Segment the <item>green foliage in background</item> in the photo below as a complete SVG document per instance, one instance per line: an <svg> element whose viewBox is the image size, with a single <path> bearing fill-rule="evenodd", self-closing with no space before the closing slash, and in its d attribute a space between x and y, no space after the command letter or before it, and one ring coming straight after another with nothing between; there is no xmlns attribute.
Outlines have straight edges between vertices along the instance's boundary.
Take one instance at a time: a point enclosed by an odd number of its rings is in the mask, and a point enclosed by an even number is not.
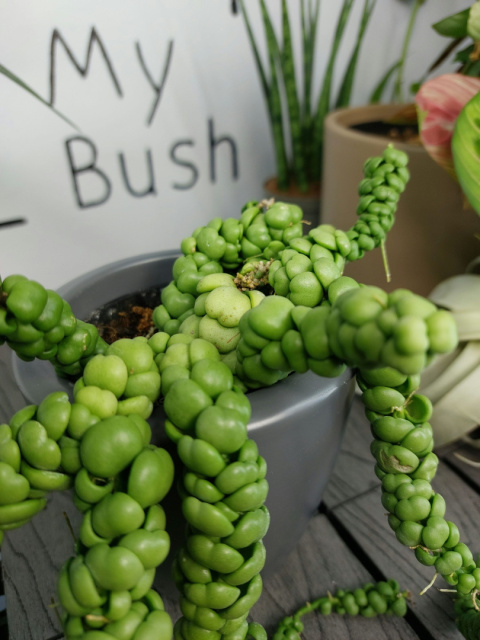
<svg viewBox="0 0 480 640"><path fill-rule="evenodd" d="M301 65L296 65L292 35L291 22L286 0L282 0L282 15L281 34L276 33L271 17L264 0L259 0L267 52L267 61L262 60L258 38L255 34L243 0L239 2L265 98L274 143L278 188L285 191L292 182L302 191L307 191L309 184L320 179L324 133L324 119L331 109L349 106L360 50L376 0L364 0L353 48L348 61L342 71L342 80L337 94L333 95L333 82L338 65L338 56L355 0L344 0L338 19L318 95L314 98L312 94L317 72L314 64L316 44L320 21L320 0L314 2L300 1L300 14L302 41L301 54ZM301 67L302 71L300 79L296 71Z"/></svg>

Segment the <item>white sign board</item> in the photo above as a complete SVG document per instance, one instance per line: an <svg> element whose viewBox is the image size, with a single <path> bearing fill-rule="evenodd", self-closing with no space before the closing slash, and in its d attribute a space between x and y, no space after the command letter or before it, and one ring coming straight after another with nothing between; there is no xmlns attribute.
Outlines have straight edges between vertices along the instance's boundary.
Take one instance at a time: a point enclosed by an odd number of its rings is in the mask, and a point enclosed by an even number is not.
<svg viewBox="0 0 480 640"><path fill-rule="evenodd" d="M86 271L120 258L179 246L181 239L214 216L237 216L244 201L263 198L262 184L274 171L273 151L265 107L243 19L233 12L231 0L41 0L17 0L3 5L0 27L0 63L19 76L56 109L76 125L76 129L11 82L0 75L0 274L22 273L53 288ZM405 25L410 3L380 0L375 18L377 37L368 39L359 76L358 102L364 100L389 61L398 57L404 29L390 30L402 19ZM341 2L326 4L318 50L319 74L329 46ZM260 40L264 41L257 0L245 0ZM298 36L298 0L288 3ZM280 0L269 2L276 20L280 17ZM455 3L465 7L465 3L439 1L447 14ZM357 17L363 3L357 0Z"/></svg>

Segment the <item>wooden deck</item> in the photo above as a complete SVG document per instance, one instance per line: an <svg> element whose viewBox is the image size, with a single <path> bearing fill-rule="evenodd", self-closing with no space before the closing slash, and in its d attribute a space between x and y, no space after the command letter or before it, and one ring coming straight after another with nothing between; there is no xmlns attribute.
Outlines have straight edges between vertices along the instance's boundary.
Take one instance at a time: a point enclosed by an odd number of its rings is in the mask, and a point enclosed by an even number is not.
<svg viewBox="0 0 480 640"><path fill-rule="evenodd" d="M370 430L359 399L355 398L344 442L322 504L300 543L277 574L265 580L263 597L253 610L253 617L272 632L277 622L307 601L340 587L354 588L367 581L393 577L413 595L406 618L381 617L374 619L351 618L338 616L322 617L314 614L307 618L303 637L307 640L326 638L365 640L373 638L380 640L452 640L462 638L454 623L452 601L449 595L439 592L436 586L447 586L440 580L421 597L420 592L431 580L434 570L418 565L412 552L398 543L388 526L380 500L379 482L373 471L373 462L369 452ZM51 640L63 638L56 610L54 606L56 576L65 559L72 554L73 544L63 516L63 511L67 512L74 525L80 521L68 494L54 494L46 509L24 527L7 535L2 548L2 557L8 636L5 635L5 612L0 613L0 637L12 640ZM437 452L443 460L433 486L447 501L447 517L459 526L463 541L471 545L474 551L480 550L477 544L480 500L480 471L458 460L452 448ZM0 423L9 420L11 415L25 404L11 374L11 356L7 349L0 349ZM175 619L179 615L175 598L165 597L167 608ZM472 458L476 453L456 448Z"/></svg>

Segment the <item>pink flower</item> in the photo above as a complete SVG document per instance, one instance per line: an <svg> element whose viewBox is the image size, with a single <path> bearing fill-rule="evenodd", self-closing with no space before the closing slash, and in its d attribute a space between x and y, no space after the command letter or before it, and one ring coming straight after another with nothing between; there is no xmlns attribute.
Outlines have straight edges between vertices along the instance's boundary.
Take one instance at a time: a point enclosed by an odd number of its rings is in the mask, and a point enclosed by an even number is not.
<svg viewBox="0 0 480 640"><path fill-rule="evenodd" d="M480 91L480 78L466 76L459 74L444 74L426 82L421 87L416 96L415 101L417 106L421 141L427 151L434 160L454 177L456 177L453 162L451 148L451 140L458 115L468 101Z"/></svg>

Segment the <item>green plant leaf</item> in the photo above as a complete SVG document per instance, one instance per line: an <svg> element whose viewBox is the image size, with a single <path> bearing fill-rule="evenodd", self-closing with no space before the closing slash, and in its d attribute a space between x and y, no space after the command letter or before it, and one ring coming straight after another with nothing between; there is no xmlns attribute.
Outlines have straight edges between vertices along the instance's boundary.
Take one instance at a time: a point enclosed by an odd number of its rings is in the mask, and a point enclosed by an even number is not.
<svg viewBox="0 0 480 640"><path fill-rule="evenodd" d="M470 37L476 42L480 40L480 5L477 1L470 8L470 10L467 25L467 32Z"/></svg>
<svg viewBox="0 0 480 640"><path fill-rule="evenodd" d="M316 0L315 7L313 13L310 5L307 17L303 0L301 0L301 16L302 38L303 63L304 85L304 118L310 118L311 114L310 104L311 96L311 90L313 71L313 64L316 41L316 37L319 14L320 6L320 1Z"/></svg>
<svg viewBox="0 0 480 640"><path fill-rule="evenodd" d="M471 44L461 50L457 51L455 55L454 60L463 64L467 64L469 61L470 55L473 51L473 45Z"/></svg>
<svg viewBox="0 0 480 640"><path fill-rule="evenodd" d="M378 84L374 89L370 97L369 102L373 104L379 103L382 99L389 82L400 65L400 60L395 63L389 68Z"/></svg>
<svg viewBox="0 0 480 640"><path fill-rule="evenodd" d="M470 8L467 9L447 17L433 24L432 27L439 35L455 38L464 37L467 35L467 26Z"/></svg>
<svg viewBox="0 0 480 640"><path fill-rule="evenodd" d="M480 215L480 91L467 103L458 116L452 140L452 151L455 170L460 184L465 195L472 208Z"/></svg>
<svg viewBox="0 0 480 640"><path fill-rule="evenodd" d="M396 102L403 102L404 100L403 94L404 74L404 70L410 43L417 17L420 7L424 4L424 0L416 0L411 11L406 31L404 36L401 53L395 79L393 96Z"/></svg>
<svg viewBox="0 0 480 640"><path fill-rule="evenodd" d="M343 78L337 98L336 107L339 108L349 106L351 97L360 50L371 15L375 6L376 0L365 0L361 19L355 42L355 45Z"/></svg>
<svg viewBox="0 0 480 640"><path fill-rule="evenodd" d="M460 67L458 68L457 72L463 75L474 77L480 76L480 67L479 60L470 57L474 50L474 45L470 45L467 47L457 52L453 60L460 63Z"/></svg>
<svg viewBox="0 0 480 640"><path fill-rule="evenodd" d="M268 96L271 115L277 168L277 178L279 189L286 189L288 185L289 170L285 145L285 139L283 123L283 115L282 102L278 72L281 71L281 52L268 10L264 0L260 0L261 11L265 32L271 77Z"/></svg>
<svg viewBox="0 0 480 640"><path fill-rule="evenodd" d="M22 80L18 76L2 65L0 63L0 74L6 77L23 89L29 93L38 100L46 106L58 116L75 129L79 132L79 128L69 119L60 112L58 111L32 88Z"/></svg>
<svg viewBox="0 0 480 640"><path fill-rule="evenodd" d="M347 36L346 28L355 0L342 0L333 38L322 77L319 83L320 88L314 103L312 96L314 78L314 53L320 17L321 0L300 0L298 4L300 19L302 46L301 74L297 70L299 65L295 64L291 25L287 10L296 3L282 0L282 39L276 34L265 0L258 0L263 23L268 62L261 59L259 43L248 18L244 0L236 0L243 15L266 102L272 130L277 169L277 177L285 189L288 178L294 173L300 188L308 182L316 181L320 178L323 149L323 125L325 116L334 107L349 103L361 44L365 39L365 32L377 0L363 0L363 10L357 25L357 33L353 39L353 50L349 61L343 67L343 80L340 84L339 103L332 99L332 86L337 67L342 62L338 60L340 47ZM417 4L426 0L416 0ZM304 172L307 179L301 177Z"/></svg>
<svg viewBox="0 0 480 640"><path fill-rule="evenodd" d="M331 107L331 101L330 99L334 68L339 48L343 38L343 34L351 12L354 0L344 0L336 26L333 42L324 76L321 90L317 105L314 121L314 126L313 130L315 155L313 166L314 175L321 175L322 152L323 146L324 124L324 120Z"/></svg>
<svg viewBox="0 0 480 640"><path fill-rule="evenodd" d="M284 139L282 108L277 73L277 66L279 62L280 52L266 6L261 1L262 17L266 35L271 77L269 81L265 67L261 59L255 37L243 0L239 0L240 7L244 20L250 44L254 57L267 107L267 111L270 122L276 160L277 179L282 188L286 188L288 181L288 167Z"/></svg>
<svg viewBox="0 0 480 640"><path fill-rule="evenodd" d="M255 62L260 79L263 93L266 99L268 99L269 87L266 74L259 52L258 48L247 12L242 0L240 0L240 7L244 20L250 44L254 57Z"/></svg>
<svg viewBox="0 0 480 640"><path fill-rule="evenodd" d="M472 77L479 77L480 75L480 60L474 60L476 61L471 61L469 65L463 70L462 71L463 74Z"/></svg>
<svg viewBox="0 0 480 640"><path fill-rule="evenodd" d="M311 105L312 84L314 69L314 61L320 9L320 0L315 0L314 7L309 1L308 6L308 16L305 7L305 0L301 0L300 8L301 18L302 46L303 84L302 131L303 152L309 181L318 179L318 175L315 175L312 170L312 159L314 155L313 136L312 132L313 124L313 119Z"/></svg>
<svg viewBox="0 0 480 640"><path fill-rule="evenodd" d="M289 15L286 0L282 0L282 27L283 35L282 68L289 118L292 152L292 166L296 179L297 185L301 191L306 191L308 187L305 170L305 159L303 153L301 121L300 108L298 96L296 75Z"/></svg>

